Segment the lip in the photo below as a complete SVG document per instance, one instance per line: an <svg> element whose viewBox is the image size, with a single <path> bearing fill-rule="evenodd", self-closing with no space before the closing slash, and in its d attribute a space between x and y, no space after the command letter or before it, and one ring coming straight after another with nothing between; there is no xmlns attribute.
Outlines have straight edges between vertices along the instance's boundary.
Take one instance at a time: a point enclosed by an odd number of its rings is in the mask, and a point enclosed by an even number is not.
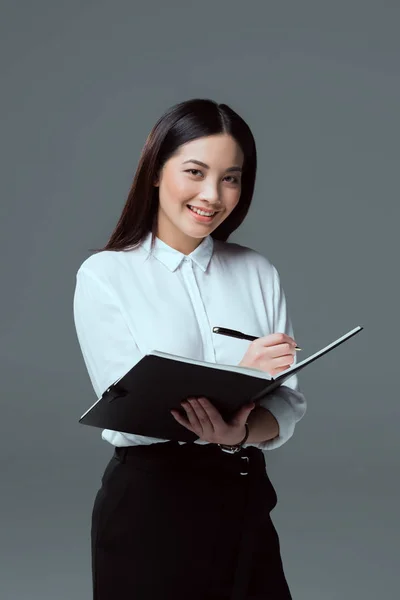
<svg viewBox="0 0 400 600"><path fill-rule="evenodd" d="M209 217L200 215L195 212L191 210L190 209L188 204L187 206L189 211L190 211L191 217L195 220L200 223L204 223L205 224L213 222L213 221L216 217L217 211L213 215ZM198 207L193 207L196 208Z"/></svg>
<svg viewBox="0 0 400 600"><path fill-rule="evenodd" d="M215 213L220 212L221 209L217 210L215 210L211 211L210 208L195 206L196 205L191 205L187 204L188 208L189 206L198 210L201 210L205 212L213 212Z"/></svg>

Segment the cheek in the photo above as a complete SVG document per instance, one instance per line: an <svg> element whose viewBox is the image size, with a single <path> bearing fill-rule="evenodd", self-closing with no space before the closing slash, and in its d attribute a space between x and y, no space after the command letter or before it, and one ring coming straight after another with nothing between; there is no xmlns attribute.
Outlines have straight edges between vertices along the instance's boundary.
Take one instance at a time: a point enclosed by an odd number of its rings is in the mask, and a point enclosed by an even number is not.
<svg viewBox="0 0 400 600"><path fill-rule="evenodd" d="M165 181L164 194L170 202L174 203L179 204L193 193L193 186L188 182L177 178L173 179L171 178L167 183Z"/></svg>
<svg viewBox="0 0 400 600"><path fill-rule="evenodd" d="M232 212L239 202L241 193L239 189L238 191L235 190L227 194L226 201L226 205L229 211Z"/></svg>

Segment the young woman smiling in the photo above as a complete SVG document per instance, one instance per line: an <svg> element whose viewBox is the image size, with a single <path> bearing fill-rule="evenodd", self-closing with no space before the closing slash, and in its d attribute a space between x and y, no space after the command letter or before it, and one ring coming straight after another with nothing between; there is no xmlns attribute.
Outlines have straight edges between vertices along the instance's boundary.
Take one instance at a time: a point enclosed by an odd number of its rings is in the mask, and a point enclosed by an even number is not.
<svg viewBox="0 0 400 600"><path fill-rule="evenodd" d="M226 241L244 220L252 200L256 174L256 148L253 136L246 122L227 105L196 98L171 107L155 124L144 146L134 180L122 214L107 245L85 260L78 270L74 300L74 316L77 335L91 382L98 397L152 349L211 362L252 367L277 375L295 362L295 340L284 294L276 268L256 250ZM103 429L102 437L114 447L94 502L91 528L93 589L93 600L133 599L138 600L287 600L291 598L282 565L278 535L269 516L278 499L266 471L265 453L286 443L304 414L306 404L295 375L258 406L246 405L227 423L207 398L189 398L182 403L186 418L174 411L172 417L199 437L194 444L181 443ZM260 336L253 342L212 334L212 325L238 329Z"/></svg>

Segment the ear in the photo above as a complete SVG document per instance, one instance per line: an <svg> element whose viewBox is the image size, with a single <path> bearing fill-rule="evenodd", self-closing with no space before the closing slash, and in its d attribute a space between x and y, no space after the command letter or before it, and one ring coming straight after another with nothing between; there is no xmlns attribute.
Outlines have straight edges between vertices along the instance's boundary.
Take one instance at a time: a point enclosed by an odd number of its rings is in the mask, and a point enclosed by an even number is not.
<svg viewBox="0 0 400 600"><path fill-rule="evenodd" d="M159 187L160 184L159 179L159 175L157 174L154 180L153 186L155 187Z"/></svg>

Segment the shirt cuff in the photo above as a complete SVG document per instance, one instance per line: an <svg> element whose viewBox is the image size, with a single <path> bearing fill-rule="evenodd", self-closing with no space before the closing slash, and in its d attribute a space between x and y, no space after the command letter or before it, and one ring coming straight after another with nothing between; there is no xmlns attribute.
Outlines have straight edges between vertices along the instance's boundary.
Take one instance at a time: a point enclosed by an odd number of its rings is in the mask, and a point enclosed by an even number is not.
<svg viewBox="0 0 400 600"><path fill-rule="evenodd" d="M258 443L256 446L263 450L271 450L280 447L290 439L293 435L296 423L303 417L306 411L306 401L304 396L301 392L293 390L285 386L281 386L275 392L260 401L260 406L270 411L277 421L279 426L279 435L273 439Z"/></svg>

